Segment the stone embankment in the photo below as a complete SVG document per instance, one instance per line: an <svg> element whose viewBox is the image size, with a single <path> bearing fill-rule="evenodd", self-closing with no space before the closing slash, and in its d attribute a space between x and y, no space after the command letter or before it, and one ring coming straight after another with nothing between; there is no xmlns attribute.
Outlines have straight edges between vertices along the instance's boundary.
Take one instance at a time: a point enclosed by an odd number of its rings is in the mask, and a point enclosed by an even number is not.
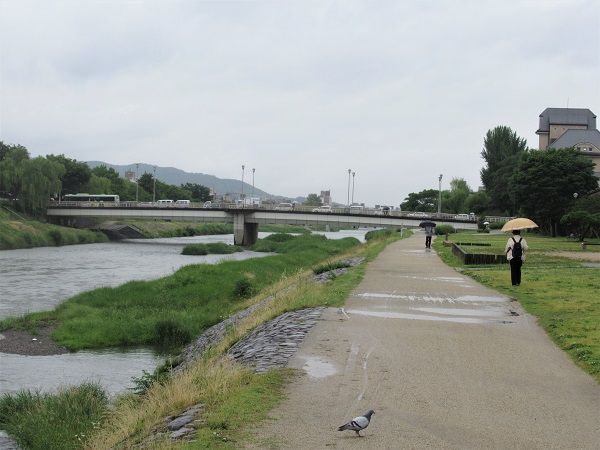
<svg viewBox="0 0 600 450"><path fill-rule="evenodd" d="M275 368L285 367L304 339L324 311L324 306L287 312L259 326L255 330L232 346L227 353L232 358L251 367L258 373ZM228 331L244 319L273 300L276 296L270 296L250 307L239 312L208 329L183 351L180 357L180 363L173 370L174 374L180 372L201 356L204 351L222 341ZM195 429L204 422L200 417L203 406L199 404L193 406L179 415L166 417L163 422L142 445L147 445L160 436L168 435L171 440L184 440L193 438ZM342 261L349 267L336 269L313 276L312 281L322 283L348 272L349 268L358 265L365 260L361 256Z"/></svg>

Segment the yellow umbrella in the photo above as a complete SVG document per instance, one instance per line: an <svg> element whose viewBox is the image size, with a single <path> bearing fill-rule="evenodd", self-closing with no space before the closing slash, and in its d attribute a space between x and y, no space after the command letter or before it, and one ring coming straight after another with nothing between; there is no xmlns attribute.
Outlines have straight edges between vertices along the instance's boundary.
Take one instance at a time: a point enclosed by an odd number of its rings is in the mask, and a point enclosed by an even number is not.
<svg viewBox="0 0 600 450"><path fill-rule="evenodd" d="M536 228L539 226L534 222L527 218L516 218L506 222L501 231L507 231L520 230L532 228Z"/></svg>

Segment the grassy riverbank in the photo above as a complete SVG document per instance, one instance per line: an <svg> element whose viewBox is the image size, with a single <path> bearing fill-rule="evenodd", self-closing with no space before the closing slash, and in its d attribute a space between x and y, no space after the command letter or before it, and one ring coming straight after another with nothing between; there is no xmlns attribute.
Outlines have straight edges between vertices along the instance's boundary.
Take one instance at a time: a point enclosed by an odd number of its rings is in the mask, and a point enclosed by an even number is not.
<svg viewBox="0 0 600 450"><path fill-rule="evenodd" d="M120 347L146 345L167 346L184 344L208 327L241 308L244 295L260 291L285 275L309 268L320 261L359 245L356 239L327 240L322 236L307 236L298 237L278 245L279 255L240 261L228 261L215 265L202 264L185 266L170 276L156 280L130 282L115 288L102 288L80 294L64 302L52 311L29 314L23 318L6 320L0 323L0 328L13 327L22 327L30 329L49 322L58 324L52 338L72 351L90 348Z"/></svg>
<svg viewBox="0 0 600 450"><path fill-rule="evenodd" d="M194 443L170 443L160 437L153 442L152 448L238 448L240 442L248 438L245 432L255 422L264 418L270 409L282 399L282 389L293 374L287 370L274 370L258 375L223 356L226 350L258 325L287 311L320 305L337 306L343 304L349 293L361 281L365 268L365 264L353 268L347 273L325 284L316 284L309 281L315 264L334 264L336 260L362 254L370 261L389 243L399 238L399 233L372 240L368 244L358 245L354 239L328 241L320 237L305 236L279 243L284 253L252 261L243 261L236 265L230 262L217 265L221 270L205 274L200 266L189 266L166 278L145 284L144 292L149 295L154 288L157 295L155 307L162 307L163 288L169 285L176 295L169 299L185 305L189 290L173 287L174 282L188 281L189 285L201 290L205 275L224 279L212 285L217 296L233 287L231 281L238 280L240 275L252 280L257 290L255 297L244 299L231 297L219 299L214 306L222 305L221 314L226 315L234 310L245 308L268 297L274 298L230 330L224 340L183 372L151 386L144 395L125 394L104 410L101 423L92 424L86 421L88 428L47 446L34 446L30 448L89 448L93 449L130 448L146 440L156 426L162 426L164 417L180 412L197 403L203 404L202 419ZM12 421L11 433L20 441L25 430ZM37 435L46 431L33 421L27 433ZM68 421L57 421L53 424L57 431L69 426ZM197 305L193 304L184 313L196 314ZM114 297L123 301L122 292L114 288ZM81 313L79 300L72 311L76 315ZM0 428L7 427L0 415ZM266 271L266 277L258 274L257 270ZM112 304L113 309L120 310L117 304ZM128 300L123 308L130 309ZM230 279L234 267L236 276ZM89 302L94 304L94 298L88 298Z"/></svg>
<svg viewBox="0 0 600 450"><path fill-rule="evenodd" d="M578 259L594 259L600 250L600 246L591 246L583 252L579 243L562 238L552 238L529 234L524 234L530 248L527 258L522 270L523 281L520 287L510 286L510 271L508 265L464 266L458 257L452 255L451 247L443 247L440 237L433 246L445 262L481 283L518 300L528 312L538 318L540 324L556 344L568 353L577 364L600 381L600 289L600 269L585 267ZM451 236L453 242L484 242L491 243L492 247L474 247L470 251L483 251L502 254L508 237L504 235L488 235L461 233Z"/></svg>
<svg viewBox="0 0 600 450"><path fill-rule="evenodd" d="M20 214L18 215L9 212L0 207L0 250L49 246L57 246L75 244L83 244L101 242L105 242L109 239L102 233L89 230L84 230L58 226L38 221Z"/></svg>

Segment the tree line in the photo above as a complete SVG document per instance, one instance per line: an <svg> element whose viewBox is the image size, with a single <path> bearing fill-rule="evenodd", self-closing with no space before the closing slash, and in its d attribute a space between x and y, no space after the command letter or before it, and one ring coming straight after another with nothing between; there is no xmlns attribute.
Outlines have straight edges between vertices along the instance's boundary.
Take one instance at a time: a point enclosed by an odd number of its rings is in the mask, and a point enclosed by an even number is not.
<svg viewBox="0 0 600 450"><path fill-rule="evenodd" d="M497 126L486 133L481 154L485 164L480 173L483 189L474 193L463 178L452 179L450 190L442 191L442 211L448 213L474 212L479 215L524 216L534 219L542 232L553 235L573 232L581 237L587 234L600 235L600 194L594 194L598 189L598 180L594 175L594 165L592 161L572 148L539 150L528 148L526 140L518 136L509 126ZM401 205L402 209L429 212L437 212L439 190L428 189L415 193L410 193Z"/></svg>
<svg viewBox="0 0 600 450"><path fill-rule="evenodd" d="M151 201L155 198L184 199L201 202L211 199L209 187L194 183L188 183L176 186L155 180L153 174L145 173L138 179L138 185L120 176L114 169L102 165L91 169L86 163L69 158L64 155L49 155L32 158L25 146L6 144L0 140L0 197L11 199L21 211L36 216L44 215L49 199L82 192L94 194L117 194L122 201L133 201L137 199L144 202Z"/></svg>

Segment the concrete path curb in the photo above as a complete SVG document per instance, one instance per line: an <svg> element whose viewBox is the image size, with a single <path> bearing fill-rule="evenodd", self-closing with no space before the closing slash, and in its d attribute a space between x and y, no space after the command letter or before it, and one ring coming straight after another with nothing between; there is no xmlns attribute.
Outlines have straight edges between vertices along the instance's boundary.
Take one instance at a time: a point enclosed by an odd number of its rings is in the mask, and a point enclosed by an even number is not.
<svg viewBox="0 0 600 450"><path fill-rule="evenodd" d="M418 235L390 245L368 267L365 277L347 301L344 310L328 309L289 364L303 373L289 388L286 401L272 412L273 420L264 423L256 432L254 448L342 449L422 449L596 449L600 448L600 386L552 343L532 317L524 313L518 303L478 284L445 265L433 251L424 249L424 236ZM370 425L359 439L349 432L337 432L336 427L369 409L376 410Z"/></svg>

